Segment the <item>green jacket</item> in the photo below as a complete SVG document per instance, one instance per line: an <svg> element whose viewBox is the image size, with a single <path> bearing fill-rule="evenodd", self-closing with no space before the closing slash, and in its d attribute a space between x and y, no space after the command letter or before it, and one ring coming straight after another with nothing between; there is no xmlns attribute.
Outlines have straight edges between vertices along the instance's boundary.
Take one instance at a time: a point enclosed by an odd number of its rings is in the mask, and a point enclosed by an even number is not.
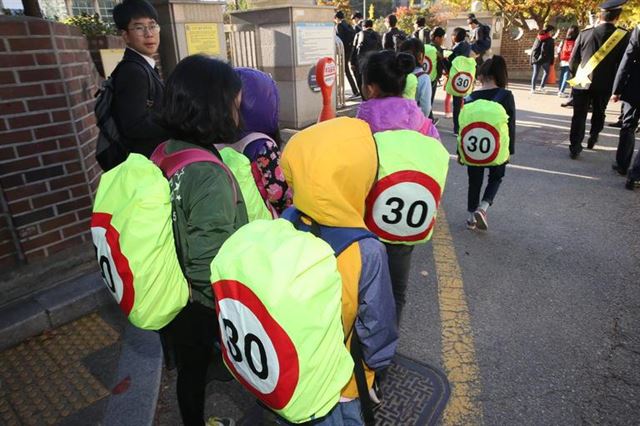
<svg viewBox="0 0 640 426"><path fill-rule="evenodd" d="M246 207L236 180L232 181L236 187L237 201L234 205L234 194L227 174L220 166L212 163L192 163L176 173L170 180L173 226L177 252L182 268L192 288L192 299L210 308L215 308L210 279L210 264L227 238L248 222ZM186 142L171 140L167 146L167 154L188 148L204 148ZM211 151L219 157L220 155L215 148L211 146Z"/></svg>

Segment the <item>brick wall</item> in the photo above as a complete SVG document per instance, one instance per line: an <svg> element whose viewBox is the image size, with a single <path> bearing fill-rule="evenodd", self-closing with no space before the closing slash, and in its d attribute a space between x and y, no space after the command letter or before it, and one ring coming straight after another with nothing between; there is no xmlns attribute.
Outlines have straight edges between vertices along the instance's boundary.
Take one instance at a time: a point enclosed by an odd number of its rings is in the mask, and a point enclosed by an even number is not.
<svg viewBox="0 0 640 426"><path fill-rule="evenodd" d="M524 35L517 41L512 38L510 29L505 29L502 41L501 51L501 55L505 57L507 64L510 80L530 80L532 70L529 57L524 51L531 48L538 31L525 31Z"/></svg>
<svg viewBox="0 0 640 426"><path fill-rule="evenodd" d="M18 235L21 249L28 262L90 240L89 228L92 200L100 170L93 157L97 132L93 113L94 97L99 79L89 53L86 40L77 28L35 18L0 16L0 147L0 186ZM0 260L14 258L15 254L5 242L0 222Z"/></svg>
<svg viewBox="0 0 640 426"><path fill-rule="evenodd" d="M100 49L124 49L126 45L121 36L106 35L97 36L88 38L89 48L92 59L98 71L103 78L106 77L104 71L100 54Z"/></svg>

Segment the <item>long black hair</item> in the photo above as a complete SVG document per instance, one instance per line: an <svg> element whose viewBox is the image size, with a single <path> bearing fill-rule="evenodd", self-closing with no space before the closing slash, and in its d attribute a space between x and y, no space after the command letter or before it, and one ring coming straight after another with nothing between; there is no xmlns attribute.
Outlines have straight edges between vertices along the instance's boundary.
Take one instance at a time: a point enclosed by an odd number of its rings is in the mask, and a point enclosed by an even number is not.
<svg viewBox="0 0 640 426"><path fill-rule="evenodd" d="M230 143L235 142L238 132L239 105L235 105L242 86L241 79L231 66L220 60L200 55L192 55L180 61L167 80L163 101L162 123L172 138L181 140L207 147L217 143Z"/></svg>
<svg viewBox="0 0 640 426"><path fill-rule="evenodd" d="M496 55L483 62L477 72L477 77L488 77L494 80L497 87L506 88L508 83L508 74L506 62L502 56Z"/></svg>
<svg viewBox="0 0 640 426"><path fill-rule="evenodd" d="M406 81L406 77L415 67L416 62L412 55L405 53L399 53L389 50L382 50L365 57L362 66L363 85L369 84L378 86L381 97L400 96L404 89Z"/></svg>
<svg viewBox="0 0 640 426"><path fill-rule="evenodd" d="M424 56L425 49L424 44L419 38L412 37L402 42L399 50L404 53L411 54L414 58L417 65L420 58Z"/></svg>
<svg viewBox="0 0 640 426"><path fill-rule="evenodd" d="M579 34L580 30L578 26L579 25L571 25L568 29L566 35L566 39L569 40L576 40Z"/></svg>

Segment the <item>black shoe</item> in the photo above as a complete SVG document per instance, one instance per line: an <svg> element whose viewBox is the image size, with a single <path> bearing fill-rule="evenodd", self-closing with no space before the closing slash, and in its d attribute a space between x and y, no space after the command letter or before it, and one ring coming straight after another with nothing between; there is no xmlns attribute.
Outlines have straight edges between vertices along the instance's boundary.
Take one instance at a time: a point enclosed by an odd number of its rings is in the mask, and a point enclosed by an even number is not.
<svg viewBox="0 0 640 426"><path fill-rule="evenodd" d="M596 137L592 136L590 136L587 143L587 149L593 149L595 145L597 142L597 135Z"/></svg>
<svg viewBox="0 0 640 426"><path fill-rule="evenodd" d="M561 107L573 107L573 100L572 99L568 100L568 101L561 104Z"/></svg>
<svg viewBox="0 0 640 426"><path fill-rule="evenodd" d="M574 160L577 159L580 153L581 152L576 152L570 151L570 158Z"/></svg>
<svg viewBox="0 0 640 426"><path fill-rule="evenodd" d="M635 187L635 183L633 180L629 179L627 179L625 186L626 189L629 190L633 191Z"/></svg>
<svg viewBox="0 0 640 426"><path fill-rule="evenodd" d="M608 125L609 127L620 128L622 127L622 121L616 121L618 122L610 123Z"/></svg>
<svg viewBox="0 0 640 426"><path fill-rule="evenodd" d="M612 169L619 173L620 175L624 176L628 173L627 172L626 170L622 170L617 163L613 163L612 165Z"/></svg>

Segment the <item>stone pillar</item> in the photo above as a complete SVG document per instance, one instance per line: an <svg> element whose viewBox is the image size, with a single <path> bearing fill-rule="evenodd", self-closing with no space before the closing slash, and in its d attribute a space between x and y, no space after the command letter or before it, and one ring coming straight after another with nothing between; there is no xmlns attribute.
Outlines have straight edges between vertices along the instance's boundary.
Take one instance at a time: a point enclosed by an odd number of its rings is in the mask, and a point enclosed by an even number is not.
<svg viewBox="0 0 640 426"><path fill-rule="evenodd" d="M166 76L170 73L178 62L185 57L197 53L203 53L227 59L227 51L224 32L223 17L225 1L211 1L203 2L196 0L151 0L158 12L161 29L161 38L159 51Z"/></svg>
<svg viewBox="0 0 640 426"><path fill-rule="evenodd" d="M231 24L241 27L249 26L255 28L255 45L258 67L263 71L271 74L277 84L280 94L280 123L282 127L301 128L316 122L322 107L322 99L319 91L312 89L309 84L309 75L315 72L315 63L322 57L328 56L335 60L335 32L333 18L335 12L332 7L322 7L307 5L299 1L303 4L274 7L231 13Z"/></svg>

